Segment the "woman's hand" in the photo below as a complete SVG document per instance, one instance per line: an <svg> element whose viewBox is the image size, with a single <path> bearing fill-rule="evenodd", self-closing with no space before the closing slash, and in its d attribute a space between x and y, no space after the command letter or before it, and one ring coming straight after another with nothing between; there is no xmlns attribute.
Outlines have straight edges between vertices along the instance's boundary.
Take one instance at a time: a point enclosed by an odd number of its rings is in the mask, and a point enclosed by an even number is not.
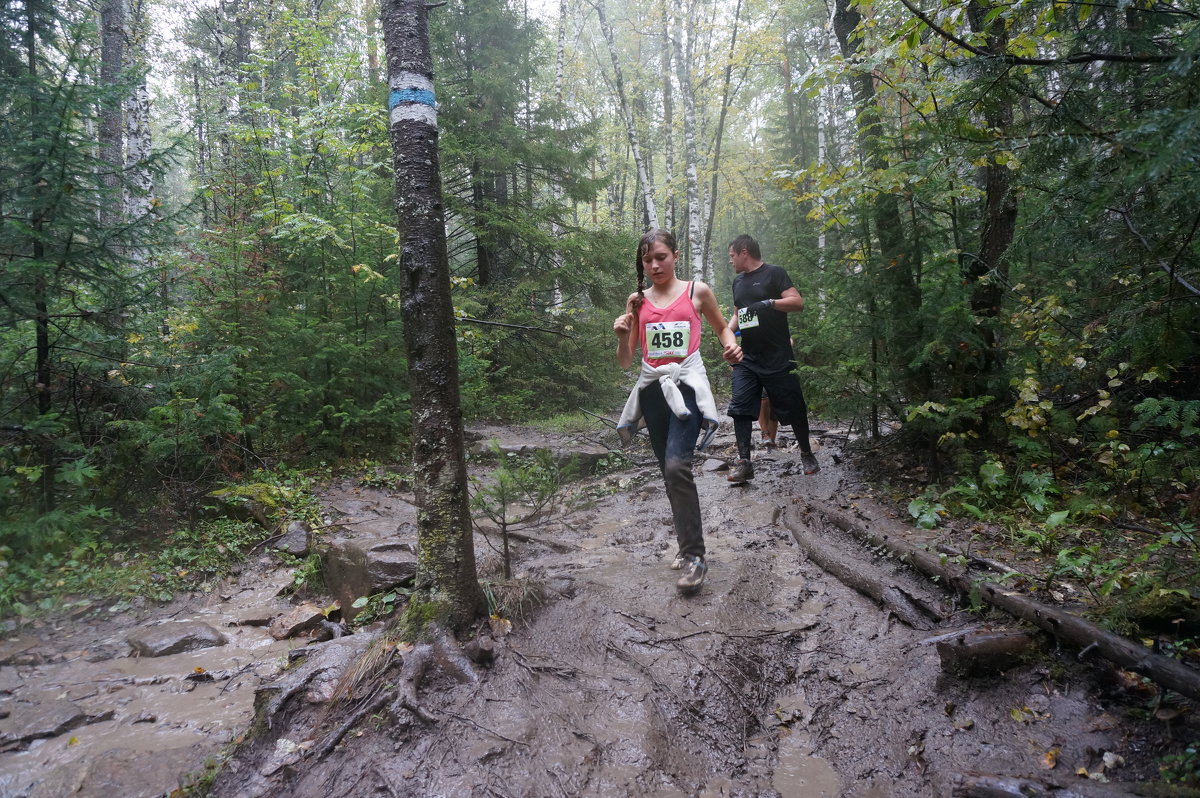
<svg viewBox="0 0 1200 798"><path fill-rule="evenodd" d="M623 339L628 337L632 331L633 323L633 313L626 313L617 317L613 324L613 331L618 337Z"/></svg>
<svg viewBox="0 0 1200 798"><path fill-rule="evenodd" d="M722 355L725 361L731 364L737 364L741 362L743 358L742 348L739 345L733 344L724 346Z"/></svg>

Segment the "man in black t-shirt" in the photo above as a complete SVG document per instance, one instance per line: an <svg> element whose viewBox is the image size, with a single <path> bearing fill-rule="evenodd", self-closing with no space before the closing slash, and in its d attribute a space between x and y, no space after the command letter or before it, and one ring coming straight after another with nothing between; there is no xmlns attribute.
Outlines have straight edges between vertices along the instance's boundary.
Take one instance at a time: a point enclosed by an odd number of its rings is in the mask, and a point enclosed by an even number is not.
<svg viewBox="0 0 1200 798"><path fill-rule="evenodd" d="M729 258L736 275L733 282L733 296L736 312L729 325L739 334L744 359L733 369L733 396L727 412L733 418L739 462L726 478L731 482L743 483L754 476L750 461L752 421L759 415L761 394L765 390L780 424L790 424L800 448L804 474L818 473L819 465L811 449L805 400L797 374L786 313L802 311L805 301L782 268L762 262L759 244L750 235L741 235L729 245Z"/></svg>

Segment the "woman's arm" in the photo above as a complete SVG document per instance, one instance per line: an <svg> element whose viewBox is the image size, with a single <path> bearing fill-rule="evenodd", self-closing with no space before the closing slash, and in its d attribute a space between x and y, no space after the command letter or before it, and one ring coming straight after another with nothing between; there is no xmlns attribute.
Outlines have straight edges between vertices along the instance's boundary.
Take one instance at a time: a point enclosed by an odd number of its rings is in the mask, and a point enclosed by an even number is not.
<svg viewBox="0 0 1200 798"><path fill-rule="evenodd" d="M733 331L726 322L719 308L713 291L704 282L695 282L694 301L699 312L708 322L716 334L723 347L722 357L729 363L739 363L742 358L742 352Z"/></svg>

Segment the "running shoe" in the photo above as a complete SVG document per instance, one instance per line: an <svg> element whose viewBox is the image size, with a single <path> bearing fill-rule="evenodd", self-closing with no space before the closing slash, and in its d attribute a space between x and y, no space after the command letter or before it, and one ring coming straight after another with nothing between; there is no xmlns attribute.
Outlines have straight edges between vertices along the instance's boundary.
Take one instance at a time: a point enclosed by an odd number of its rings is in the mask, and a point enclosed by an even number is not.
<svg viewBox="0 0 1200 798"><path fill-rule="evenodd" d="M707 565L701 557L688 557L688 563L683 574L676 582L678 590L685 594L697 591L705 580Z"/></svg>
<svg viewBox="0 0 1200 798"><path fill-rule="evenodd" d="M754 477L754 473L752 465L750 461L745 459L740 459L735 467L726 477L730 483L741 484L746 482Z"/></svg>

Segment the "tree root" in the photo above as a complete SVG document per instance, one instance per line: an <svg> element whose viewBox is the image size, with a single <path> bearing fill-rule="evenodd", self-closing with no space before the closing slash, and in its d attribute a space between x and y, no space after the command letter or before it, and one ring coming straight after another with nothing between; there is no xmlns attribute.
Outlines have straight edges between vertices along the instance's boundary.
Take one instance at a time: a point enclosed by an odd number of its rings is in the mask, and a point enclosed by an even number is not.
<svg viewBox="0 0 1200 798"><path fill-rule="evenodd" d="M436 724L439 720L437 715L421 705L417 697L420 686L431 667L445 672L461 683L475 683L479 680L470 662L453 636L439 630L433 642L420 644L400 656L402 663L395 691L389 691L380 687L375 694L314 748L311 755L316 761L320 761L338 745L348 732L365 718L385 708L388 715L396 722L401 722L401 711L406 710L425 724ZM391 665L389 661L379 673L380 682Z"/></svg>

